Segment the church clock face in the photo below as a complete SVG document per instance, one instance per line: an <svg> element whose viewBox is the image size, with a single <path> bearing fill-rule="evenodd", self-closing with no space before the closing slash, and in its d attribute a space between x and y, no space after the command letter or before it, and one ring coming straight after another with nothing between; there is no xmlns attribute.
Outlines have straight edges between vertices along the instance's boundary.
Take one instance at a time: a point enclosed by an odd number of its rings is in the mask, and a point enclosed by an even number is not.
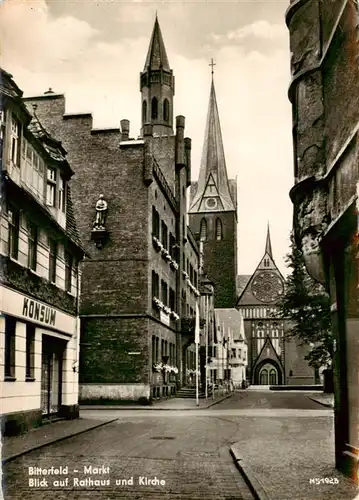
<svg viewBox="0 0 359 500"><path fill-rule="evenodd" d="M279 277L275 273L261 272L256 275L253 281L252 286L252 292L255 297L263 302L272 302L278 299L283 293L283 284Z"/></svg>
<svg viewBox="0 0 359 500"><path fill-rule="evenodd" d="M217 207L217 199L215 198L209 197L211 198L206 198L205 203L206 208L209 209L216 209Z"/></svg>

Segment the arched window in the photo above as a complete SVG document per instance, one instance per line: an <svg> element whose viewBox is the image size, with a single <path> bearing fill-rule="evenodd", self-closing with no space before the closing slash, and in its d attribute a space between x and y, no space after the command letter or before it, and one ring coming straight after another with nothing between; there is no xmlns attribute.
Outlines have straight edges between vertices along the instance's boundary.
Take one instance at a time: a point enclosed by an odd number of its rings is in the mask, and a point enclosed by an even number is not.
<svg viewBox="0 0 359 500"><path fill-rule="evenodd" d="M152 98L151 107L151 118L155 120L158 118L158 101L156 97L154 97Z"/></svg>
<svg viewBox="0 0 359 500"><path fill-rule="evenodd" d="M223 232L222 223L221 219L217 218L216 221L216 240L222 240L223 238Z"/></svg>
<svg viewBox="0 0 359 500"><path fill-rule="evenodd" d="M203 218L201 221L200 228L200 240L203 241L207 240L207 223L206 219Z"/></svg>
<svg viewBox="0 0 359 500"><path fill-rule="evenodd" d="M145 99L142 104L142 122L145 123L147 122L147 102Z"/></svg>
<svg viewBox="0 0 359 500"><path fill-rule="evenodd" d="M165 121L169 121L169 103L168 99L165 98L163 102L163 120Z"/></svg>

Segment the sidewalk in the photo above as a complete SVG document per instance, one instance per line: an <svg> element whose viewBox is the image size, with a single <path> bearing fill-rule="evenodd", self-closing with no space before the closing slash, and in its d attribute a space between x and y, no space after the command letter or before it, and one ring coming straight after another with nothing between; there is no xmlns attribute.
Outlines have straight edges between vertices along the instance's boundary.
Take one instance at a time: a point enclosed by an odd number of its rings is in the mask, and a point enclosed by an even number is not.
<svg viewBox="0 0 359 500"><path fill-rule="evenodd" d="M253 418L251 422L242 425L246 428L235 437L240 438L230 449L234 461L258 500L353 500L359 492L359 487L335 469L333 417L312 417L304 418L286 417L277 419Z"/></svg>
<svg viewBox="0 0 359 500"><path fill-rule="evenodd" d="M63 440L90 430L107 424L116 420L117 418L96 420L92 419L80 418L72 420L62 420L55 422L45 424L37 428L32 429L25 433L17 436L9 437L3 437L0 450L3 463L11 460L30 451L34 450L55 442Z"/></svg>
<svg viewBox="0 0 359 500"><path fill-rule="evenodd" d="M210 397L206 399L199 399L199 405L197 406L195 399L185 398L174 398L152 402L154 403L148 406L142 405L101 405L80 405L80 410L124 410L122 411L131 410L190 410L207 409L219 403L232 396L235 393L232 393L220 396L213 399Z"/></svg>
<svg viewBox="0 0 359 500"><path fill-rule="evenodd" d="M327 407L334 408L334 394L320 393L314 395L308 396L308 398L322 405Z"/></svg>

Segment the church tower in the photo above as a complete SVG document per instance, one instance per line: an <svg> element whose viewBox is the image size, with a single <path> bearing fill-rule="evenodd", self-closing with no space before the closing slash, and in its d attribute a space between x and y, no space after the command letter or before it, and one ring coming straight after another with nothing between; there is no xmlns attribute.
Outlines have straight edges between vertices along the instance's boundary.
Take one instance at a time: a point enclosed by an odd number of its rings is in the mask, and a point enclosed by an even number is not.
<svg viewBox="0 0 359 500"><path fill-rule="evenodd" d="M207 119L201 163L198 182L191 185L191 197L189 213L189 224L192 231L203 244L203 270L215 285L215 308L234 308L236 303L237 248L237 189L236 180L228 180L222 137L212 69L212 78Z"/></svg>
<svg viewBox="0 0 359 500"><path fill-rule="evenodd" d="M143 71L140 76L140 85L142 104L141 135L143 135L143 129L144 125L149 124L153 125L153 136L164 136L173 135L173 108L174 86L174 79L173 72L170 68L161 31L158 20L156 15L154 26L146 59Z"/></svg>

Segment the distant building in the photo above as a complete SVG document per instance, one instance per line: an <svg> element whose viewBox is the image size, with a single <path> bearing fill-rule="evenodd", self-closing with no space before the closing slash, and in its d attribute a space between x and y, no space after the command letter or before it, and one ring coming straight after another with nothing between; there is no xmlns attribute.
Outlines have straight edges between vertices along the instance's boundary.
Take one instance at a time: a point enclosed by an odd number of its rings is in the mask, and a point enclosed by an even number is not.
<svg viewBox="0 0 359 500"><path fill-rule="evenodd" d="M304 358L309 348L301 346L299 341L286 338L289 328L289 323L276 316L277 311L276 303L284 292L285 280L276 265L273 257L269 226L268 226L266 242L264 255L252 276L238 276L238 283L241 287L237 303L237 309L243 314L246 339L248 340L248 371L247 376L250 383L256 385L275 385L290 384L309 385L315 383L315 373Z"/></svg>
<svg viewBox="0 0 359 500"><path fill-rule="evenodd" d="M204 250L204 272L213 282L215 289L215 308L230 308L235 306L236 300L237 250L237 187L236 180L228 180L219 116L214 84L212 78L210 93L207 120L198 182L192 182L189 213L189 225L197 241L202 241Z"/></svg>
<svg viewBox="0 0 359 500"><path fill-rule="evenodd" d="M242 388L243 381L246 381L246 369L248 362L248 347L245 332L242 313L233 308L224 309L215 309L216 337L216 342L212 350L212 359L210 365L211 380L215 383L227 380L233 383L234 388Z"/></svg>
<svg viewBox="0 0 359 500"><path fill-rule="evenodd" d="M174 394L178 385L186 383L187 370L194 368L194 328L184 327L194 323L195 305L199 295L198 265L199 261L198 246L186 223L187 195L191 172L191 140L184 137L185 117L177 116L174 130L174 76L169 64L159 24L156 17L144 68L140 76L142 128L140 138L131 138L129 120L121 120L121 129L93 129L91 114L70 115L65 113L65 99L63 94L48 93L27 99L28 106L36 103L38 115L49 129L60 137L68 151L76 176L73 186L74 207L78 220L81 240L92 258L84 263L81 309L81 329L80 397L82 401L113 400L136 400L162 397ZM95 227L96 205L101 193L107 204L107 215L103 229Z"/></svg>
<svg viewBox="0 0 359 500"><path fill-rule="evenodd" d="M60 142L50 135L39 120L34 107L32 116L27 110L22 98L22 92L8 73L1 69L0 111L1 131L0 135L2 171L1 234L0 238L1 300L0 332L1 346L1 390L0 403L3 416L2 422L4 434L15 434L41 422L42 418L54 415L74 418L79 416L78 395L79 339L78 305L80 285L79 262L84 256L74 219L69 181L74 174L66 158L66 152Z"/></svg>
<svg viewBox="0 0 359 500"><path fill-rule="evenodd" d="M359 13L357 0L338 0L324 1L293 1L286 12L286 21L290 34L291 65L292 75L289 91L293 114L294 184L290 194L294 205L294 227L297 244L303 249L306 266L310 275L325 286L330 293L333 330L335 337L335 357L334 362L335 386L335 440L336 466L358 482L359 460L359 278L358 228L359 196L359 102L358 27Z"/></svg>

